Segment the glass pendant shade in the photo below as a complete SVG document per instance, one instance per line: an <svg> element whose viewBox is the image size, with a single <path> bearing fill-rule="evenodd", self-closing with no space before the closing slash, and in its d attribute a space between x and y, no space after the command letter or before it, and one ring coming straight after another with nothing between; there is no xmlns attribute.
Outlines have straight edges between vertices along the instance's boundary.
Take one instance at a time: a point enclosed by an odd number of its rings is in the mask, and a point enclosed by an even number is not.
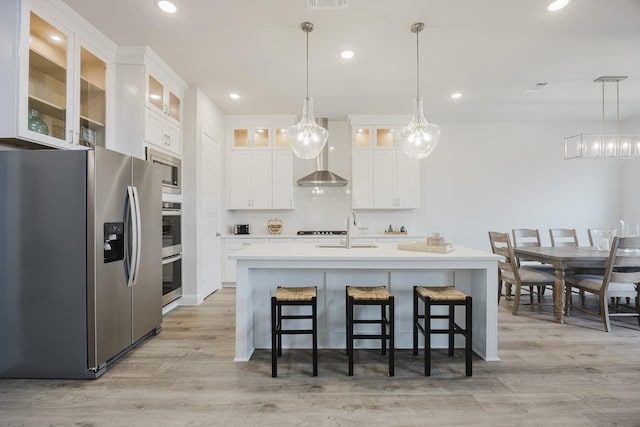
<svg viewBox="0 0 640 427"><path fill-rule="evenodd" d="M304 159L310 159L315 157L321 152L328 140L328 130L316 124L313 112L313 99L309 97L305 97L302 116L300 121L295 125L287 128L287 137L292 150L297 157Z"/></svg>
<svg viewBox="0 0 640 427"><path fill-rule="evenodd" d="M416 159L420 159L429 156L438 143L440 136L440 126L428 123L425 118L423 112L423 100L418 96L414 101L413 116L409 124L398 132L397 137L399 147L411 158Z"/></svg>

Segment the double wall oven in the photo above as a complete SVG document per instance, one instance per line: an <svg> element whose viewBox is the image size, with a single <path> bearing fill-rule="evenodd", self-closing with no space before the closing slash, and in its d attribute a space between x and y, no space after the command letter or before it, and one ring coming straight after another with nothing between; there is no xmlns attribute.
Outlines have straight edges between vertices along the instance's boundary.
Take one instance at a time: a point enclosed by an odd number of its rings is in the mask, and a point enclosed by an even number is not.
<svg viewBox="0 0 640 427"><path fill-rule="evenodd" d="M163 306L182 296L182 255L181 232L181 204L176 202L165 202L162 203L162 272Z"/></svg>

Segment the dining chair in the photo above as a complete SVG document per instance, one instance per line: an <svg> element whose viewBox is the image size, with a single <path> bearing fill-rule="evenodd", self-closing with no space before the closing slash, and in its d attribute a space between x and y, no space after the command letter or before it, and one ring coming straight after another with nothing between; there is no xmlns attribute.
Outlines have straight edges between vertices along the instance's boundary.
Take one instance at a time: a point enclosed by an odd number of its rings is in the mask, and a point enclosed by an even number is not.
<svg viewBox="0 0 640 427"><path fill-rule="evenodd" d="M541 247L541 242L540 235L538 229L512 229L513 241L514 247ZM527 260L519 257L517 260L519 266L523 265L548 273L553 273L554 269L552 266L540 263L536 261ZM545 286L540 286L537 288L538 294L538 300L540 303L541 297L544 293Z"/></svg>
<svg viewBox="0 0 640 427"><path fill-rule="evenodd" d="M506 284L514 285L515 290L514 297L513 314L516 315L519 307L522 286L528 286L530 293L530 304L534 304L532 294L533 286L538 286L555 285L555 277L553 274L526 266L520 266L516 260L508 233L493 232L489 232L489 237L493 253L502 256L503 259L498 261L499 267L499 279ZM552 304L541 304L538 298L538 305L554 305Z"/></svg>
<svg viewBox="0 0 640 427"><path fill-rule="evenodd" d="M550 233L551 245L555 247L578 247L579 245L577 235L575 229L550 229L549 232Z"/></svg>
<svg viewBox="0 0 640 427"><path fill-rule="evenodd" d="M594 245L594 240L593 233L593 229L589 228L588 230L587 228L587 232L589 239L589 244L592 248Z"/></svg>
<svg viewBox="0 0 640 427"><path fill-rule="evenodd" d="M571 288L576 288L598 296L598 312L594 311L584 306L576 306L577 309L601 318L606 332L611 331L610 316L636 316L640 326L640 237L614 237L609 256L603 275L581 274L566 276L565 281L568 295ZM621 297L635 298L635 312L621 312L619 301ZM609 297L614 301L615 313L609 312ZM571 298L569 298L567 310L572 309Z"/></svg>

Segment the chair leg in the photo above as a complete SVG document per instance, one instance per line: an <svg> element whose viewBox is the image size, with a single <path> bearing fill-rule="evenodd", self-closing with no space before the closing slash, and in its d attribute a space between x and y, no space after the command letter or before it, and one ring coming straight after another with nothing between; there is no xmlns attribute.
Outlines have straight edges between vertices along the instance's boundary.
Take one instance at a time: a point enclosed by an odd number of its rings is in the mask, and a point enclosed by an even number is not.
<svg viewBox="0 0 640 427"><path fill-rule="evenodd" d="M610 329L610 324L608 304L606 295L599 295L600 310L600 314L602 317L603 322L605 330L605 332L610 332L611 328Z"/></svg>
<svg viewBox="0 0 640 427"><path fill-rule="evenodd" d="M349 301L348 294L346 288L345 289L345 318L346 322L345 339L345 351L348 356L349 352L349 336L348 332L349 328L349 307L348 309Z"/></svg>
<svg viewBox="0 0 640 427"><path fill-rule="evenodd" d="M530 304L533 304L534 286L530 285L529 288L529 294Z"/></svg>
<svg viewBox="0 0 640 427"><path fill-rule="evenodd" d="M276 337L277 333L276 331L277 327L276 318L276 301L275 297L271 297L271 318L272 346L271 350L272 362L272 377L277 377L277 341Z"/></svg>
<svg viewBox="0 0 640 427"><path fill-rule="evenodd" d="M638 295L635 298L636 303L635 305L636 307L637 319L640 327L640 295Z"/></svg>
<svg viewBox="0 0 640 427"><path fill-rule="evenodd" d="M512 313L513 315L517 315L518 308L520 300L521 289L520 285L515 284L515 291L513 307Z"/></svg>

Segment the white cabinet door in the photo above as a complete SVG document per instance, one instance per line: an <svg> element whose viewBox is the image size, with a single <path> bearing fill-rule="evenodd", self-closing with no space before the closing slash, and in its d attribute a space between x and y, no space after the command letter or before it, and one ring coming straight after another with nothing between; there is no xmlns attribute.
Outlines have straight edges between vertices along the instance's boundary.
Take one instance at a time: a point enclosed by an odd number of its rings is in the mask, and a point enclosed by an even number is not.
<svg viewBox="0 0 640 427"><path fill-rule="evenodd" d="M231 151L228 158L227 173L228 180L227 189L227 209L250 209L251 189L251 153L247 151Z"/></svg>
<svg viewBox="0 0 640 427"><path fill-rule="evenodd" d="M373 172L374 208L383 209L391 209L396 207L395 178L395 150L375 150L373 154Z"/></svg>
<svg viewBox="0 0 640 427"><path fill-rule="evenodd" d="M292 150L273 150L273 194L272 205L273 209L294 209L294 162Z"/></svg>
<svg viewBox="0 0 640 427"><path fill-rule="evenodd" d="M352 207L356 209L365 209L374 207L373 200L374 200L373 185L373 150L354 150L352 153Z"/></svg>
<svg viewBox="0 0 640 427"><path fill-rule="evenodd" d="M167 149L175 154L181 156L182 152L181 128L165 120L164 126L165 144Z"/></svg>
<svg viewBox="0 0 640 427"><path fill-rule="evenodd" d="M228 176L227 195L227 209L271 209L272 205L272 160L270 151L260 151L234 150L229 153L229 158L227 176Z"/></svg>
<svg viewBox="0 0 640 427"><path fill-rule="evenodd" d="M249 171L251 178L251 188L250 192L251 204L252 209L272 209L272 155L271 151L254 151L249 153L251 154L251 166Z"/></svg>
<svg viewBox="0 0 640 427"><path fill-rule="evenodd" d="M396 151L396 170L395 175L396 181L395 186L396 188L397 208L407 209L419 207L419 160L409 158L403 151Z"/></svg>
<svg viewBox="0 0 640 427"><path fill-rule="evenodd" d="M146 107L144 114L144 138L147 142L163 148L165 147L164 144L165 137L164 136L164 125L163 127L164 120L161 116L150 110Z"/></svg>

